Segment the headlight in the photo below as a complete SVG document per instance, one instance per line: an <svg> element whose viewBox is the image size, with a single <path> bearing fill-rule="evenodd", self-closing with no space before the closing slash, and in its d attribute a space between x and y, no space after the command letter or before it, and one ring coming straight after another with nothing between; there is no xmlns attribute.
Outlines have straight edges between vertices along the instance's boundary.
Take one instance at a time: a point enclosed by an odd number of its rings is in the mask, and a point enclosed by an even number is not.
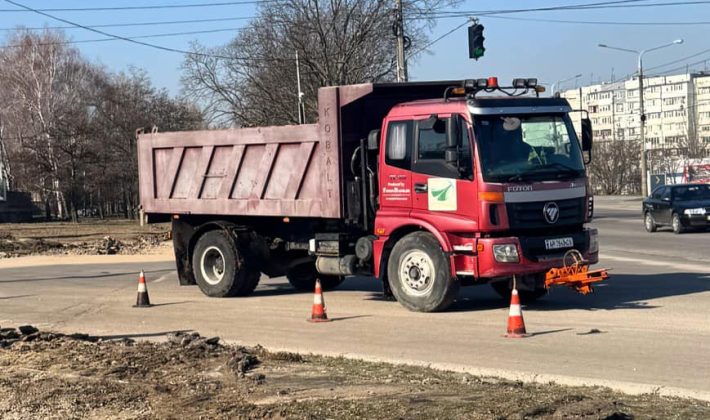
<svg viewBox="0 0 710 420"><path fill-rule="evenodd" d="M501 244L499 245L493 245L493 249L494 257L497 262L511 263L515 263L519 262L519 256L516 244Z"/></svg>
<svg viewBox="0 0 710 420"><path fill-rule="evenodd" d="M597 253L599 250L599 246L598 233L595 229L594 230L590 231L589 241L590 239L589 246L589 252L592 253Z"/></svg>
<svg viewBox="0 0 710 420"><path fill-rule="evenodd" d="M686 209L684 210L684 214L689 215L705 215L706 213L706 209L704 208L693 208L691 209Z"/></svg>

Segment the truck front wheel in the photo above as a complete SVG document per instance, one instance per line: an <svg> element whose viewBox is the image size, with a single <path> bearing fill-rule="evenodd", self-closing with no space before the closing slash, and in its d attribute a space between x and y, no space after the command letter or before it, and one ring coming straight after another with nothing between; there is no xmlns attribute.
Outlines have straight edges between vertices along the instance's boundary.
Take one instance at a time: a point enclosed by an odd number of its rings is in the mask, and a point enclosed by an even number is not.
<svg viewBox="0 0 710 420"><path fill-rule="evenodd" d="M248 266L239 251L234 239L226 232L222 230L213 230L207 232L199 238L194 248L192 260L193 272L198 286L205 295L213 297L245 296L251 294L258 284L260 271Z"/></svg>
<svg viewBox="0 0 710 420"><path fill-rule="evenodd" d="M319 274L316 269L314 263L303 263L290 268L287 273L287 278L290 284L299 291L312 292L314 291L316 278L320 280L322 289L325 291L332 290L339 286L344 281L344 277L340 276Z"/></svg>
<svg viewBox="0 0 710 420"><path fill-rule="evenodd" d="M423 312L432 312L445 310L454 302L458 293L459 283L451 274L449 260L434 236L426 232L415 232L405 236L397 242L393 248L388 264L388 276L390 287L397 301L409 310Z"/></svg>

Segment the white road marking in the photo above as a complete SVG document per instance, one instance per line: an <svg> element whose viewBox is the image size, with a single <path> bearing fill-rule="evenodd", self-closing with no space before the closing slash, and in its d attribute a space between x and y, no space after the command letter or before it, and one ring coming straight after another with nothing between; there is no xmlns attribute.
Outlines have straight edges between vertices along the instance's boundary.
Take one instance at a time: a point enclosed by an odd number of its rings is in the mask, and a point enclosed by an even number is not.
<svg viewBox="0 0 710 420"><path fill-rule="evenodd" d="M600 254L600 261L607 260L637 263L642 265L660 267L669 268L673 268L677 270L688 271L703 273L710 273L710 266L708 265L680 263L661 261L654 259L636 258L624 257L606 254Z"/></svg>
<svg viewBox="0 0 710 420"><path fill-rule="evenodd" d="M165 280L170 276L169 274L165 274L154 281L151 283L159 283Z"/></svg>

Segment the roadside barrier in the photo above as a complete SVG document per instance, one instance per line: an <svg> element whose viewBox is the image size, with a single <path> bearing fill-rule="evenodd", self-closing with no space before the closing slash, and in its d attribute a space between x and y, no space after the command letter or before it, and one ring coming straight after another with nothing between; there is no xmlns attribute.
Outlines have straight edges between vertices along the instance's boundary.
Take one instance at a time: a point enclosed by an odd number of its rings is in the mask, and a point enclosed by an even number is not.
<svg viewBox="0 0 710 420"><path fill-rule="evenodd" d="M307 322L328 322L330 321L327 317L325 305L320 280L317 279L315 285L315 291L311 317Z"/></svg>
<svg viewBox="0 0 710 420"><path fill-rule="evenodd" d="M509 312L507 331L505 337L512 338L521 338L529 336L527 335L525 326L520 303L519 295L515 285L511 293L511 300Z"/></svg>
<svg viewBox="0 0 710 420"><path fill-rule="evenodd" d="M146 283L145 279L145 275L143 270L141 270L139 277L137 295L137 299L136 304L132 307L151 307Z"/></svg>

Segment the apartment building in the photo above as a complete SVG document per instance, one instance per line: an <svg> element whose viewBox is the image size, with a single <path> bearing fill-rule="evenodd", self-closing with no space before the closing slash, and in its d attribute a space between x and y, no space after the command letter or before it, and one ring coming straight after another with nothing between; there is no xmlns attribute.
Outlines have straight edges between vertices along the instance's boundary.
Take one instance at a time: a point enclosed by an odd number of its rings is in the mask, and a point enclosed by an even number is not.
<svg viewBox="0 0 710 420"><path fill-rule="evenodd" d="M674 150L680 153L692 142L696 141L710 149L710 73L690 73L685 74L644 78L644 103L646 119L646 150ZM561 96L567 98L573 108L580 108L588 111L593 124L595 141L638 140L640 135L639 100L638 77L621 82L598 84L565 91Z"/></svg>

